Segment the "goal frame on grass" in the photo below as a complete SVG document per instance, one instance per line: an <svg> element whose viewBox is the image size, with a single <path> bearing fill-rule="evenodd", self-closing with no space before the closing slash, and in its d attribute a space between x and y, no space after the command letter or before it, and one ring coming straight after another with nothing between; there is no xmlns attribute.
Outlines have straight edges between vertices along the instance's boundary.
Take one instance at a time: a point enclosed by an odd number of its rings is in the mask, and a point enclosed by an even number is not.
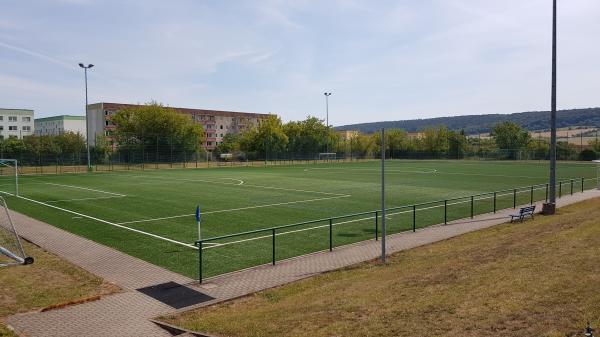
<svg viewBox="0 0 600 337"><path fill-rule="evenodd" d="M4 262L0 261L0 267L3 267L15 265L24 265L31 264L35 261L33 258L26 255L19 236L14 226L8 207L4 198L0 195L0 207L4 209L0 211L3 214L0 214L0 254L12 260L12 262Z"/></svg>
<svg viewBox="0 0 600 337"><path fill-rule="evenodd" d="M14 194L4 191L0 191L0 192L11 195L18 196L19 196L19 172L18 174L19 169L18 162L16 159L12 159L0 158L0 177L1 177L5 176L3 171L1 172L4 167L8 167L14 170L14 174L10 175L14 177Z"/></svg>
<svg viewBox="0 0 600 337"><path fill-rule="evenodd" d="M334 153L320 153L318 154L318 158L320 161L327 160L333 160L337 159L337 153L333 152Z"/></svg>

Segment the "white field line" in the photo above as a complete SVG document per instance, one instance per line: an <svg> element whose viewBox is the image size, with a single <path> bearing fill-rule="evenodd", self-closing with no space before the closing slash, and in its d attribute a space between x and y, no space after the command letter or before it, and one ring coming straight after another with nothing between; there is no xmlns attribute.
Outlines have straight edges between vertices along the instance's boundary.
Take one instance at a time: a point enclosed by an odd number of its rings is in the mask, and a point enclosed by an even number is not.
<svg viewBox="0 0 600 337"><path fill-rule="evenodd" d="M425 174L433 174L452 175L473 176L492 177L515 178L540 179L545 178L540 176L524 176L510 175L490 174L474 173L452 172L445 172L434 169L422 168L421 171L402 170L392 169L385 169L386 172L406 173ZM316 170L348 171L367 171L380 172L380 169L374 169L366 168L362 169L346 168L305 168L304 171L305 172Z"/></svg>
<svg viewBox="0 0 600 337"><path fill-rule="evenodd" d="M346 194L327 192L308 190L295 189L279 187L257 185L249 184L244 184L243 180L230 178L217 178L220 179L224 179L237 180L243 183L228 183L199 179L173 178L168 178L148 176L136 175L138 176L130 176L136 178L153 179L171 181L178 181L201 182L226 185L232 185L248 187L252 187L266 189L278 190L307 193L328 195L337 196L342 196Z"/></svg>
<svg viewBox="0 0 600 337"><path fill-rule="evenodd" d="M339 195L341 196L336 196L320 198L287 202L260 205L244 207L229 209L210 211L206 212L202 212L202 215L218 213L232 212L236 211L277 206L293 204L312 202L317 201L334 199L350 197L352 195ZM117 223L120 225L136 223L157 221L178 218L184 217L195 216L195 212L191 214L187 214L156 218L123 222Z"/></svg>
<svg viewBox="0 0 600 337"><path fill-rule="evenodd" d="M44 184L49 185L58 186L71 188L84 190L96 192L106 194L122 197L125 197L126 195L118 193L116 193L105 191L89 188L71 185L60 184L54 183L46 183Z"/></svg>
<svg viewBox="0 0 600 337"><path fill-rule="evenodd" d="M273 235L265 235L263 236L240 240L223 243L222 244L216 243L212 243L213 245L209 247L205 247L202 249L209 249L221 247L230 245L240 243L262 239L271 238ZM276 236L282 235L286 235L316 229L325 228L329 226L328 224L301 229L288 231L281 233L275 233ZM356 219L331 224L334 226L361 221L373 219L373 216ZM392 216L401 214L412 213L412 210L406 210L408 211L403 211L388 213L386 213L386 218ZM417 212L431 209L441 207L443 207L443 203L442 205L437 205L426 207L416 209ZM469 203L471 200L462 201L450 203L446 204L449 206L465 203ZM493 198L493 196L486 197L474 198L474 201L489 199ZM506 193L502 194L497 194L496 197L510 195L514 193ZM544 189L542 188L534 188L534 190ZM523 192L529 192L528 190ZM212 244L207 242L206 244Z"/></svg>
<svg viewBox="0 0 600 337"><path fill-rule="evenodd" d="M60 207L43 202L21 196L17 197L34 203L35 203L55 209L86 218L102 223L144 235L186 247L194 249L198 248L194 245L185 243L167 238L154 234L146 232L136 229L114 223L101 219ZM0 193L4 193L8 194L10 193L2 192L0 190Z"/></svg>
<svg viewBox="0 0 600 337"><path fill-rule="evenodd" d="M64 202L73 201L77 201L96 200L110 199L117 198L121 198L124 196L107 196L105 197L97 197L81 198L69 199L65 199L53 200L45 201L43 202L49 203Z"/></svg>
<svg viewBox="0 0 600 337"><path fill-rule="evenodd" d="M304 171L305 172L316 170L322 170L343 171L364 171L379 172L382 170L375 168L305 168ZM386 169L385 172L413 173L420 174L431 174L439 172L437 169L421 168L413 168L416 170L404 170Z"/></svg>

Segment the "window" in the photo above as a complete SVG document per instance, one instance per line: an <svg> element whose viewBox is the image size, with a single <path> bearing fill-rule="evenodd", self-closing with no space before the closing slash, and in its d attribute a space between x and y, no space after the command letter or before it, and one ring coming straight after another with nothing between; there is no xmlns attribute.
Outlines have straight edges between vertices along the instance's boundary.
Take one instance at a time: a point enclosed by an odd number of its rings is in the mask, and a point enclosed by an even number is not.
<svg viewBox="0 0 600 337"><path fill-rule="evenodd" d="M1 122L4 118L4 116L0 116L0 120Z"/></svg>
<svg viewBox="0 0 600 337"><path fill-rule="evenodd" d="M17 117L15 116L9 116L9 122L17 122Z"/></svg>
<svg viewBox="0 0 600 337"><path fill-rule="evenodd" d="M29 126L22 126L22 130L25 131L31 131L31 127Z"/></svg>
<svg viewBox="0 0 600 337"><path fill-rule="evenodd" d="M223 125L220 125L220 129L223 129Z"/></svg>
<svg viewBox="0 0 600 337"><path fill-rule="evenodd" d="M208 141L210 142L207 142L208 147L209 146L212 146L212 142Z"/></svg>
<svg viewBox="0 0 600 337"><path fill-rule="evenodd" d="M9 131L16 131L18 130L17 126L9 126Z"/></svg>
<svg viewBox="0 0 600 337"><path fill-rule="evenodd" d="M31 122L31 117L22 117L22 122Z"/></svg>
<svg viewBox="0 0 600 337"><path fill-rule="evenodd" d="M0 131L4 130L4 126L0 126Z"/></svg>

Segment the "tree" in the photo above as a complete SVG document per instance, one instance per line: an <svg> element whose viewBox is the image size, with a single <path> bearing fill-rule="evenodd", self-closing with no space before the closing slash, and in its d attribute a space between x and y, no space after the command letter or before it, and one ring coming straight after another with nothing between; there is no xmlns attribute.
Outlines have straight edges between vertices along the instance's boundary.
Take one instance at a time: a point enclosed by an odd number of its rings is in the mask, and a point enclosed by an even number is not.
<svg viewBox="0 0 600 337"><path fill-rule="evenodd" d="M254 156L258 158L262 154L266 158L268 157L275 158L285 152L288 142L288 138L283 129L283 125L281 119L274 115L270 115L268 118L261 120L258 126L250 129L241 134L240 141L240 150L247 152L253 152Z"/></svg>
<svg viewBox="0 0 600 337"><path fill-rule="evenodd" d="M179 113L172 109L155 102L140 106L128 107L119 111L111 118L116 127L113 136L120 148L125 147L143 148L148 147L151 149L156 148L157 153L162 145L163 151L167 150L173 152L192 152L197 151L204 140L204 132L203 127L195 122L189 116Z"/></svg>
<svg viewBox="0 0 600 337"><path fill-rule="evenodd" d="M337 134L325 125L323 120L321 120L315 117L308 116L304 121L294 121L286 123L283 127L283 129L288 138L288 150L295 155L300 154L313 155L320 152L325 152L329 143L330 148L334 148L337 143Z"/></svg>
<svg viewBox="0 0 600 337"><path fill-rule="evenodd" d="M507 121L495 125L491 133L494 138L496 144L499 149L507 151L508 157L512 159L516 158L518 152L526 147L529 143L531 139L529 132L516 123Z"/></svg>
<svg viewBox="0 0 600 337"><path fill-rule="evenodd" d="M217 151L219 154L228 153L232 153L239 152L240 150L240 141L241 137L239 134L235 133L227 133L223 138L221 143L217 146Z"/></svg>
<svg viewBox="0 0 600 337"><path fill-rule="evenodd" d="M437 154L444 153L448 151L448 130L444 127L439 127L435 128L428 128L424 130L424 134L423 138L419 140L421 146L423 151L433 154Z"/></svg>
<svg viewBox="0 0 600 337"><path fill-rule="evenodd" d="M453 131L448 131L448 152L449 158L456 159L462 159L467 149L468 143L464 131L459 132Z"/></svg>
<svg viewBox="0 0 600 337"><path fill-rule="evenodd" d="M499 149L506 150L518 150L524 148L530 142L531 138L529 132L517 124L512 122L506 121L508 122L504 122L496 124L492 130L491 134L495 141Z"/></svg>

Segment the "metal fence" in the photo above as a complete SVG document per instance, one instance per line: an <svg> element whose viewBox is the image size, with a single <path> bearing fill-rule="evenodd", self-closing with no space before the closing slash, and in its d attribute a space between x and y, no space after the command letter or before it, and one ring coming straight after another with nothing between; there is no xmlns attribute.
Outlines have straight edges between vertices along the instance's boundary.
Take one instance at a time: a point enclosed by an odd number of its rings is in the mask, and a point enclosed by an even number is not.
<svg viewBox="0 0 600 337"><path fill-rule="evenodd" d="M378 240L381 217L381 210L368 211L326 218L215 237L195 241L198 248L198 269L199 281L202 283L205 273L211 276L267 263L276 264L277 260L319 251L331 250L335 247L370 239ZM516 208L520 205L531 204L537 201L548 200L549 184L544 184L533 185L429 202L395 207L386 209L386 217L397 217L396 221L388 220L387 233L395 233L412 231L439 223L446 224L450 221L473 217L480 214L495 213L500 209ZM558 197L596 187L597 179L577 178L559 181L557 185ZM356 225L343 235L341 230L335 230L338 225L346 228ZM224 248L225 252L215 253L207 258L206 254ZM364 235L347 236L349 232L358 232ZM286 251L281 251L281 244L287 244ZM223 259L225 255L228 259L226 268ZM305 237L300 237L301 232ZM287 235L293 235L292 239Z"/></svg>

